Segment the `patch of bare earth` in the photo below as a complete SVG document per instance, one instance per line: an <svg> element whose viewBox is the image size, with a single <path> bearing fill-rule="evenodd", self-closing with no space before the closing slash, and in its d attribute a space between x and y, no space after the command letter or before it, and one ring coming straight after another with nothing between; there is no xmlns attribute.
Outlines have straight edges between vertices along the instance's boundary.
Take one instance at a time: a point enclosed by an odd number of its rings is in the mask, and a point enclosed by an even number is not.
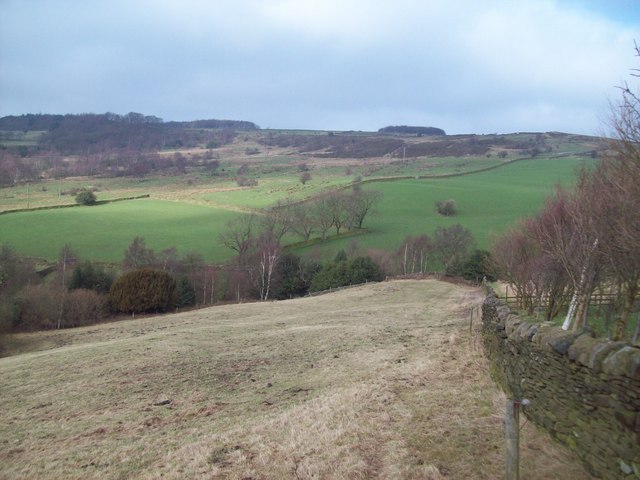
<svg viewBox="0 0 640 480"><path fill-rule="evenodd" d="M492 479L503 477L502 399L489 377L476 330L469 333L469 311L479 305L481 295L474 289L431 280L403 280L360 287L324 296L288 301L227 306L162 317L141 319L70 331L66 346L0 359L0 401L4 408L0 421L0 479L156 478L303 479L320 478ZM523 430L522 479L562 478L566 480L588 478L571 457L528 424Z"/></svg>

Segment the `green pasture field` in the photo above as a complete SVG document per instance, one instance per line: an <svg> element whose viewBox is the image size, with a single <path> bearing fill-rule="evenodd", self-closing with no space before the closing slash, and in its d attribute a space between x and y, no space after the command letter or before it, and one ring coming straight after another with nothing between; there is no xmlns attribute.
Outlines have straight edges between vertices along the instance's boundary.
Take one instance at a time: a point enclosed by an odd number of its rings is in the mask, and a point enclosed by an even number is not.
<svg viewBox="0 0 640 480"><path fill-rule="evenodd" d="M392 161L386 164L379 164L367 165L364 161L356 167L351 168L353 175L361 176L365 180L372 178L384 177L413 176L435 176L464 173L468 173L490 167L497 166L506 162L510 158L502 159L495 157L419 157L415 158L407 159L403 162L401 158Z"/></svg>
<svg viewBox="0 0 640 480"><path fill-rule="evenodd" d="M474 234L478 248L488 249L493 239L520 219L533 214L543 206L545 198L552 193L556 184L569 185L575 180L578 167L584 164L590 165L593 161L567 157L562 158L526 160L485 172L449 178L433 179L419 179L369 183L364 188L380 191L385 195L378 208L378 214L367 219L366 223L369 233L305 247L299 251L303 253L314 250L330 259L340 249L346 248L355 241L362 249L371 248L396 249L406 235L430 234L438 227L445 227L460 223ZM434 205L436 201L442 201L453 198L457 203L458 213L451 217L444 217L436 213Z"/></svg>
<svg viewBox="0 0 640 480"><path fill-rule="evenodd" d="M229 251L219 243L218 237L227 222L238 213L204 206L168 201L141 199L96 206L22 212L0 215L0 244L9 243L24 255L52 260L56 259L61 248L67 243L71 245L81 258L114 263L121 263L124 252L135 236L145 237L147 246L157 251L176 246L180 255L194 251L202 254L206 260L213 262L222 261L229 257Z"/></svg>
<svg viewBox="0 0 640 480"><path fill-rule="evenodd" d="M202 199L211 204L222 208L247 210L270 207L279 201L289 200L299 200L313 196L325 190L342 186L351 182L351 177L341 177L325 176L311 181L304 185L299 182L298 176L285 175L284 176L261 179L256 187L248 188L234 188L224 191L216 191L202 194Z"/></svg>
<svg viewBox="0 0 640 480"><path fill-rule="evenodd" d="M258 185L251 187L239 187L235 178L194 173L179 176L169 175L159 175L146 178L89 178L83 177L58 180L47 180L27 185L21 184L16 186L0 189L0 211L62 205L72 205L76 203L74 195L68 193L74 189L94 188L98 200L109 200L150 194L153 198L212 206L235 211L269 207L277 202L288 198L298 200L310 197L328 188L332 188L351 183L355 176L346 176L343 170L337 171L326 169L311 172L313 179L303 186L299 180L300 173L288 170L282 172L260 173L250 173L248 177L257 179Z"/></svg>
<svg viewBox="0 0 640 480"><path fill-rule="evenodd" d="M208 262L227 260L233 252L219 244L218 238L228 221L242 212L268 207L280 200L307 198L324 190L346 185L355 178L336 172L319 169L312 172L313 179L304 186L291 171L258 177L258 186L241 188L232 180L201 176L179 177L165 176L148 179L97 179L92 183L99 187L98 200L151 193L152 198L97 206L14 213L0 215L0 243L9 242L22 254L54 261L65 242L71 244L83 258L107 262L120 262L124 251L135 236L143 236L150 247L159 250L175 246L181 254L193 251L201 253ZM367 218L368 233L296 249L300 254L316 250L328 256L356 241L363 248L396 249L407 234L432 233L435 228L460 223L472 231L480 248L488 248L493 237L502 232L519 218L532 214L540 207L556 183L570 184L575 177L576 168L586 161L576 157L525 160L489 171L451 178L399 180L366 184L363 188L379 190L384 194L378 215ZM61 187L49 181L47 191L31 189L32 203L37 193L48 198L41 203L54 204L60 190L93 180L64 180ZM458 206L458 214L449 218L435 214L434 202L453 198ZM487 166L485 159L431 159L448 167L449 174L465 162L465 168L472 164ZM24 191L14 191L24 205Z"/></svg>
<svg viewBox="0 0 640 480"><path fill-rule="evenodd" d="M20 184L0 189L0 211L62 205L75 205L75 196L69 192L80 189L94 189L98 200L111 200L119 198L138 196L152 193L161 197L175 190L182 190L187 188L189 179L166 175L147 178L133 178L129 177L107 178L75 177L60 179L50 179L28 184Z"/></svg>

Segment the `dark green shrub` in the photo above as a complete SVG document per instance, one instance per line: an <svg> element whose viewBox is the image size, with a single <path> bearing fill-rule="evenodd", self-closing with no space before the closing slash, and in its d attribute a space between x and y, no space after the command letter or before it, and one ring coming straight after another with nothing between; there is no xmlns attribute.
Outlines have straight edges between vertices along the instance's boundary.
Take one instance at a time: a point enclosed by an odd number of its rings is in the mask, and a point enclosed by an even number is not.
<svg viewBox="0 0 640 480"><path fill-rule="evenodd" d="M331 263L320 270L313 278L310 285L309 292L315 292L322 291L343 286L349 285L346 262L339 262L337 263Z"/></svg>
<svg viewBox="0 0 640 480"><path fill-rule="evenodd" d="M196 293L193 285L187 277L183 276L178 281L176 287L176 307L181 308L193 306L196 304Z"/></svg>
<svg viewBox="0 0 640 480"><path fill-rule="evenodd" d="M348 276L350 284L358 284L370 281L381 281L384 277L378 266L373 261L370 257L359 257L354 259L348 263Z"/></svg>
<svg viewBox="0 0 640 480"><path fill-rule="evenodd" d="M80 191L75 198L77 204L84 205L91 205L95 204L96 200L96 195L90 190L85 190Z"/></svg>
<svg viewBox="0 0 640 480"><path fill-rule="evenodd" d="M108 293L114 280L113 275L105 270L103 267L94 264L88 261L84 261L74 269L69 285L69 290L82 289L87 289L92 290L98 293L104 294Z"/></svg>
<svg viewBox="0 0 640 480"><path fill-rule="evenodd" d="M444 216L452 216L456 214L457 210L457 205L454 199L449 199L445 201L436 201L435 204L437 213Z"/></svg>
<svg viewBox="0 0 640 480"><path fill-rule="evenodd" d="M485 278L491 282L495 281L496 279L493 273L489 262L490 258L490 253L483 250L475 250L471 256L460 268L459 274L464 278L471 281L480 282Z"/></svg>
<svg viewBox="0 0 640 480"><path fill-rule="evenodd" d="M305 261L293 253L284 252L275 268L272 284L272 292L271 297L279 300L303 296L308 292L311 279L320 270L320 266L314 262Z"/></svg>
<svg viewBox="0 0 640 480"><path fill-rule="evenodd" d="M334 263L344 262L347 261L347 256L345 251L344 250L340 250L336 255L334 259Z"/></svg>
<svg viewBox="0 0 640 480"><path fill-rule="evenodd" d="M369 281L382 281L383 275L379 268L370 257L358 257L349 261L340 261L335 263L331 263L320 271L313 277L308 291L315 292L344 286L360 284Z"/></svg>
<svg viewBox="0 0 640 480"><path fill-rule="evenodd" d="M145 269L127 272L115 281L109 292L109 300L113 309L120 312L130 313L153 312L164 312L174 308L176 303L176 281L167 273L162 271Z"/></svg>
<svg viewBox="0 0 640 480"><path fill-rule="evenodd" d="M310 181L311 181L312 177L311 173L307 171L305 171L301 173L299 178L301 183L304 185Z"/></svg>

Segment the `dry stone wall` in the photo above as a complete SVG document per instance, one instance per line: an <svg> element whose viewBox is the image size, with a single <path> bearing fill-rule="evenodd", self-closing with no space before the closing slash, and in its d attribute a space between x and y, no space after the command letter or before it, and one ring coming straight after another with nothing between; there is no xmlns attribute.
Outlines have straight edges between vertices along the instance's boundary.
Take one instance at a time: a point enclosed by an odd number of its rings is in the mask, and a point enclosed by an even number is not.
<svg viewBox="0 0 640 480"><path fill-rule="evenodd" d="M491 365L493 377L509 396L517 400L528 399L529 403L522 411L532 422L545 429L555 438L577 453L588 471L597 477L607 479L640 479L640 349L624 342L615 342L592 338L589 334L565 331L548 323L535 324L524 321L490 291L483 304L483 343Z"/></svg>

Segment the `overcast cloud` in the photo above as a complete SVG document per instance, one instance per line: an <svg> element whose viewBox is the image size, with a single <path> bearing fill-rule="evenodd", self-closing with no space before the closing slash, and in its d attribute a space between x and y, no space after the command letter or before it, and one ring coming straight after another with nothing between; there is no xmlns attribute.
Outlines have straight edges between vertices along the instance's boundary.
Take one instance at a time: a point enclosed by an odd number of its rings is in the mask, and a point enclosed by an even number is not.
<svg viewBox="0 0 640 480"><path fill-rule="evenodd" d="M600 134L608 100L617 98L617 88L640 63L634 56L634 40L640 41L640 7L638 1L504 0L207 0L0 0L0 116L26 113L139 112L172 121L211 118L249 120L263 127L338 130L374 130L387 125L405 124L441 127L449 133L505 133L517 131L560 131L589 134Z"/></svg>

